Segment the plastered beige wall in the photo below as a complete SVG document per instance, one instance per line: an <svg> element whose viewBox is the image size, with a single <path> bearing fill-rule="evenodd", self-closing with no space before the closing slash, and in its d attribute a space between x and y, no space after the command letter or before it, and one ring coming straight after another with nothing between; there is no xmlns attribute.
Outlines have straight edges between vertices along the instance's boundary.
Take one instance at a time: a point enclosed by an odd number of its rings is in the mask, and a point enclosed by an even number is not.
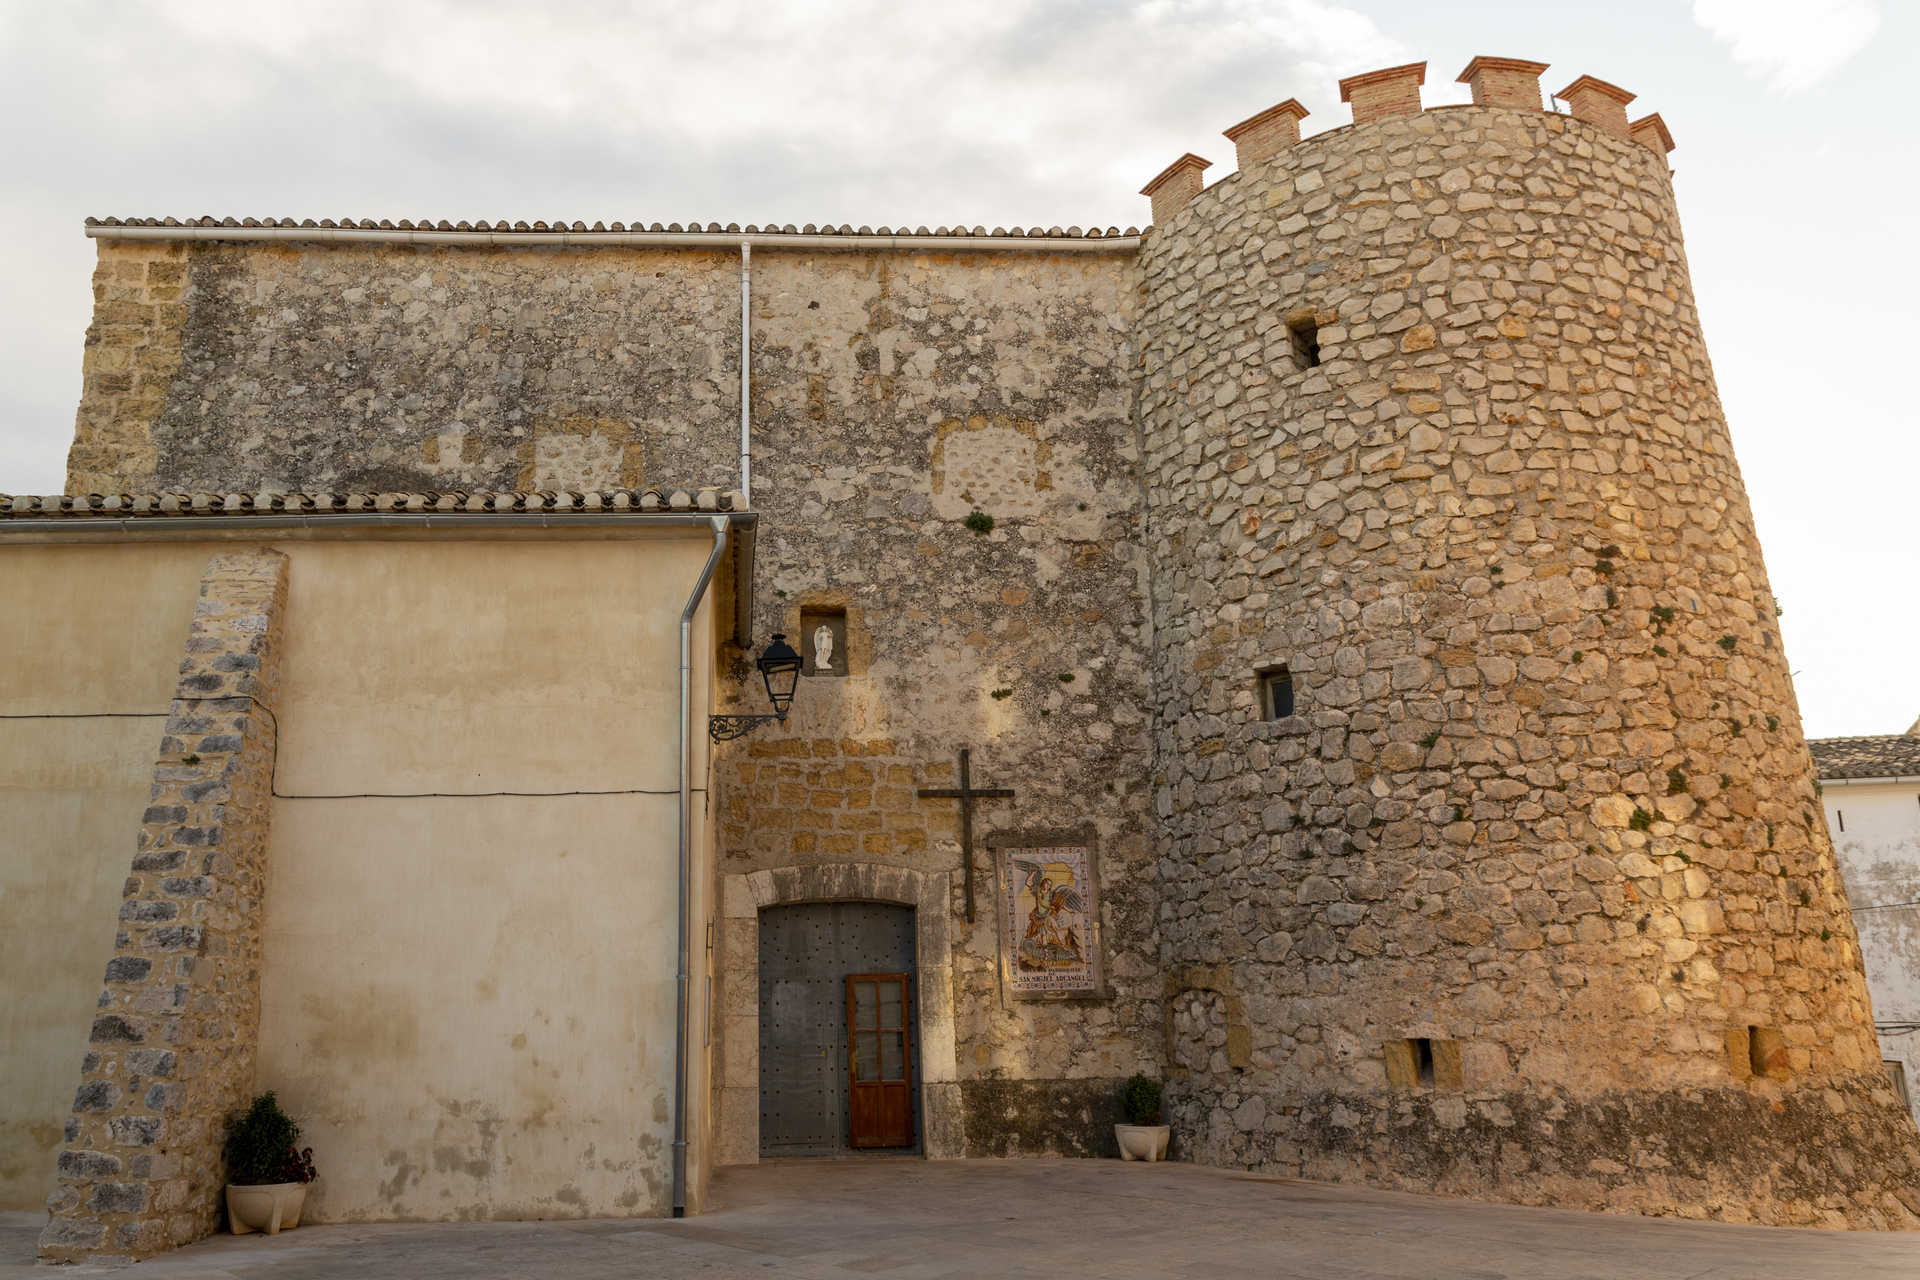
<svg viewBox="0 0 1920 1280"><path fill-rule="evenodd" d="M148 791L163 719L0 719L0 969L5 991L0 1016L0 1210L38 1210L45 1201L107 957L112 953L116 914ZM208 547L189 543L93 547L0 545L0 593L21 606L0 611L0 716L166 710Z"/></svg>
<svg viewBox="0 0 1920 1280"><path fill-rule="evenodd" d="M258 1078L304 1123L321 1174L308 1203L315 1221L595 1216L663 1212L669 1191L673 1063L677 621L711 539L700 532L625 542L292 544L278 790L279 795L657 789L658 795L461 799L275 799ZM710 678L711 640L697 646L696 691Z"/></svg>

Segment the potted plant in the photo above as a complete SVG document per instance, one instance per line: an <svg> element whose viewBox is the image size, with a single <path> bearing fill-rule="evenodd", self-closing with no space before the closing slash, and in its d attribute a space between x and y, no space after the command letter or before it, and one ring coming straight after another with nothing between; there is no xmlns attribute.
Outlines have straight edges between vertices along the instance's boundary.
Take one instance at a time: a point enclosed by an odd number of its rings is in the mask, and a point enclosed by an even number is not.
<svg viewBox="0 0 1920 1280"><path fill-rule="evenodd" d="M1161 1123L1161 1084L1137 1072L1124 1085L1121 1096L1122 1109L1129 1123L1115 1124L1115 1135L1123 1160L1152 1162L1164 1160L1170 1139L1170 1126Z"/></svg>
<svg viewBox="0 0 1920 1280"><path fill-rule="evenodd" d="M316 1177L311 1148L298 1148L299 1126L280 1108L272 1090L256 1096L245 1114L230 1128L225 1149L229 1178L225 1194L231 1230L235 1235L261 1231L271 1234L298 1226L307 1186Z"/></svg>

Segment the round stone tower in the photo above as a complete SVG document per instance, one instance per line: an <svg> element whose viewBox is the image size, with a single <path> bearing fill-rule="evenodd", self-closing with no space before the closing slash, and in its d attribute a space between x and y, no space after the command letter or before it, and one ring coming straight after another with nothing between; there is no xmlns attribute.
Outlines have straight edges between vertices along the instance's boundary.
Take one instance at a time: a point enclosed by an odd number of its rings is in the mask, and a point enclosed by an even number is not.
<svg viewBox="0 0 1920 1280"><path fill-rule="evenodd" d="M1483 1197L1738 1220L1865 1226L1920 1225L1920 1140L1879 1063L1859 950L1827 835L1758 545L1690 291L1661 121L1627 122L1627 92L1585 76L1560 93L1570 113L1543 110L1536 63L1478 57L1464 73L1474 104L1421 110L1422 63L1343 81L1355 123L1299 141L1300 106L1290 100L1234 128L1240 172L1202 190L1198 157L1183 157L1150 185L1156 223L1142 251L1142 401L1155 588L1153 670L1172 1121L1188 1155L1203 1161Z"/></svg>

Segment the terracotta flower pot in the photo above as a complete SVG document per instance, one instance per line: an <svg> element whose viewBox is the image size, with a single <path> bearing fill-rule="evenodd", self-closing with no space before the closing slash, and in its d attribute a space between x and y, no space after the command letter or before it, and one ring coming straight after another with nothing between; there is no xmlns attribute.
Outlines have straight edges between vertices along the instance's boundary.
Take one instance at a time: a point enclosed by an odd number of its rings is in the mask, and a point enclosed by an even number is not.
<svg viewBox="0 0 1920 1280"><path fill-rule="evenodd" d="M298 1226L307 1188L305 1182L253 1185L227 1184L226 1199L231 1231L235 1234L263 1232L271 1235Z"/></svg>
<svg viewBox="0 0 1920 1280"><path fill-rule="evenodd" d="M1123 1160L1154 1162L1164 1160L1170 1138L1170 1125L1139 1125L1115 1124L1115 1133Z"/></svg>

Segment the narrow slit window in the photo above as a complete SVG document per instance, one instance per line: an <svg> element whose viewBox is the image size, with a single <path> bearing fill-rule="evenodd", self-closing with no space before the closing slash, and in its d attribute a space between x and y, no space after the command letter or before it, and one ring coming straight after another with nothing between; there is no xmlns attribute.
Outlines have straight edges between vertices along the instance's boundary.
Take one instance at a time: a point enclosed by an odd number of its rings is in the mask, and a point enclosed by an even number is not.
<svg viewBox="0 0 1920 1280"><path fill-rule="evenodd" d="M1311 314L1290 319L1287 327L1296 368L1304 370L1320 365L1320 350L1317 321Z"/></svg>
<svg viewBox="0 0 1920 1280"><path fill-rule="evenodd" d="M1263 719L1271 721L1289 717L1295 714L1295 705L1293 681L1288 667L1282 666L1261 672L1259 676L1259 693Z"/></svg>
<svg viewBox="0 0 1920 1280"><path fill-rule="evenodd" d="M1846 830L1843 811L1836 808L1835 812L1838 822L1839 831L1843 834Z"/></svg>
<svg viewBox="0 0 1920 1280"><path fill-rule="evenodd" d="M1417 1079L1420 1086L1426 1088L1432 1088L1435 1082L1434 1061L1432 1042L1429 1038L1414 1038L1411 1042Z"/></svg>

